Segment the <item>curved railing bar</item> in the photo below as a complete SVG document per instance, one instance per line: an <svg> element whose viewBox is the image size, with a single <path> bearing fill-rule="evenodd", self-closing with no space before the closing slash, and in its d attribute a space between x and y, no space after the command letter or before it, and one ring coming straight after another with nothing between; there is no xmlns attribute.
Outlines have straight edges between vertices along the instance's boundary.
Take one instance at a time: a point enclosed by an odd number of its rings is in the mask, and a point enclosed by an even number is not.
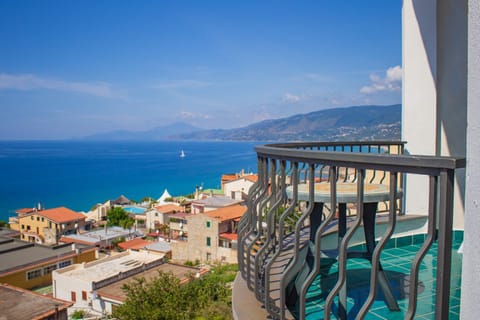
<svg viewBox="0 0 480 320"><path fill-rule="evenodd" d="M253 205L254 201L260 193L262 186L261 182L261 178L259 177L249 190L249 196L247 199L247 209L246 213L242 216L241 223L242 223L239 227L239 233L238 231L239 239L239 250L238 254L239 270L241 271L242 277L246 280L245 260L246 258L245 246L246 246L245 242L248 238L246 237L247 233L251 230L252 226L253 218L252 219L253 211ZM261 166L261 162L257 159L258 172L260 172ZM246 218L243 220L244 216Z"/></svg>
<svg viewBox="0 0 480 320"><path fill-rule="evenodd" d="M265 266L265 281L264 285L265 291L265 305L268 312L270 313L274 311L270 306L270 284L269 280L271 267L275 259L283 249L281 243L283 239L283 235L279 232L277 246L272 256ZM272 211L276 213L279 207L284 203L286 199L285 186L286 186L285 179L285 162L281 160L280 165L280 185L278 189L280 194L276 203L272 207ZM274 228L277 225L273 222ZM274 234L276 228L273 229ZM279 220L281 221L281 216Z"/></svg>
<svg viewBox="0 0 480 320"><path fill-rule="evenodd" d="M410 280L409 299L408 310L405 319L414 319L415 313L416 313L418 289L419 271L420 265L424 257L432 245L435 239L436 231L437 194L436 190L438 189L438 176L431 176L429 180L430 197L428 211L428 236L425 240L422 246L415 256L412 263L410 273Z"/></svg>
<svg viewBox="0 0 480 320"><path fill-rule="evenodd" d="M269 173L265 174L266 170L266 162L268 158L259 158L259 161L261 161L261 170L259 173L259 179L262 179L262 187L259 194L258 198L254 200L252 208L252 223L250 231L247 235L247 239L253 237L250 242L247 246L246 265L247 263L247 279L246 277L247 286L250 290L254 289L251 283L251 251L253 246L260 237L261 229L261 212L260 203L268 191L268 174Z"/></svg>
<svg viewBox="0 0 480 320"><path fill-rule="evenodd" d="M271 238L271 234L270 229L272 228L271 223L271 217L274 213L273 206L269 208L267 213L265 214L266 218L267 227L266 228L266 240L256 254L254 263L255 269L255 288L256 296L258 300L263 300L264 296L261 291L259 287L262 282L260 269L262 268L264 261L263 261L265 252L267 251L270 245ZM271 203L277 196L276 171L276 160L270 158L270 173L269 178L271 191L268 197L266 197L264 204Z"/></svg>
<svg viewBox="0 0 480 320"><path fill-rule="evenodd" d="M330 203L331 209L329 214L326 218L321 224L317 230L315 236L315 241L314 264L313 269L308 276L305 281L301 288L300 296L299 315L300 319L305 319L306 315L306 295L309 288L315 279L318 275L320 271L321 263L321 243L322 235L327 226L329 225L335 214L337 206L336 179L330 178ZM333 166L331 166L329 171L330 177L335 177L337 169Z"/></svg>
<svg viewBox="0 0 480 320"><path fill-rule="evenodd" d="M291 204L284 214L282 216L280 227L281 233L280 231L280 236L283 237L283 224L288 211L289 215L293 210L294 212L298 201L298 163L293 161L293 171L291 179L292 189L292 195ZM280 281L280 319L285 319L285 313L286 303L285 290L287 285L284 277L282 277ZM284 276L289 269L294 268L291 264L285 268ZM298 247L295 242L295 249L298 249ZM296 256L295 254L294 260Z"/></svg>
<svg viewBox="0 0 480 320"><path fill-rule="evenodd" d="M389 215L389 225L381 239L376 246L373 253L371 263L372 267L370 273L371 273L370 280L370 289L368 297L362 306L357 316L361 319L363 319L374 301L377 292L378 274L380 270L380 255L385 245L390 239L395 229L396 223L396 205L395 205L397 197L397 172L390 172L390 189L389 200L390 204ZM391 292L384 292L386 301L395 301L395 297L387 297Z"/></svg>
<svg viewBox="0 0 480 320"><path fill-rule="evenodd" d="M348 230L341 242L339 250L338 263L338 277L337 281L335 285L327 297L325 302L324 317L326 320L330 319L330 312L333 302L334 297L339 293L342 288L346 283L346 275L347 253L348 244L353 235L357 230L361 223L363 215L364 189L364 169L359 169L358 174L359 178L357 184L357 216L353 226ZM342 312L341 308L339 306L339 312ZM339 305L341 300L339 296Z"/></svg>

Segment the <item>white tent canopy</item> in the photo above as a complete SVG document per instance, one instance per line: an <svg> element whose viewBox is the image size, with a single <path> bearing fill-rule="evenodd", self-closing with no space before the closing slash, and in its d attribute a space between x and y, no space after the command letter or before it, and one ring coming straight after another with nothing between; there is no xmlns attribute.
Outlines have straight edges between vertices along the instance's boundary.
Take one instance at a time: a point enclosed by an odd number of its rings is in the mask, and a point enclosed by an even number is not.
<svg viewBox="0 0 480 320"><path fill-rule="evenodd" d="M157 201L159 204L163 204L168 203L165 200L172 197L169 193L167 189L165 189L164 193L162 195Z"/></svg>

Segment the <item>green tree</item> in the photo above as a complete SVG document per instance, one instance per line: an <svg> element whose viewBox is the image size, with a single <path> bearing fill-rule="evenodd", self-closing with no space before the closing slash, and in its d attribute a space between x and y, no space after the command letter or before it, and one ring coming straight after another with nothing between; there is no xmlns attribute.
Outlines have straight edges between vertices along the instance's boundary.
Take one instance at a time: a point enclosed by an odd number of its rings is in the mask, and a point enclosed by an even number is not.
<svg viewBox="0 0 480 320"><path fill-rule="evenodd" d="M210 273L198 279L191 273L189 282L181 284L179 279L171 273L159 272L158 276L148 281L144 279L136 279L132 282L123 286L127 296L125 302L114 311L113 316L121 320L132 320L155 319L165 320L188 319L206 319L227 320L232 319L231 310L231 290L228 284L233 280L238 267L234 265L214 267Z"/></svg>
<svg viewBox="0 0 480 320"><path fill-rule="evenodd" d="M123 208L119 207L114 207L110 209L107 211L108 226L119 226L123 228L128 229L133 226L134 222L134 219L129 216L128 212L126 212Z"/></svg>
<svg viewBox="0 0 480 320"><path fill-rule="evenodd" d="M72 316L71 314L72 319L83 319L85 316L85 311L83 310L75 310L72 314Z"/></svg>

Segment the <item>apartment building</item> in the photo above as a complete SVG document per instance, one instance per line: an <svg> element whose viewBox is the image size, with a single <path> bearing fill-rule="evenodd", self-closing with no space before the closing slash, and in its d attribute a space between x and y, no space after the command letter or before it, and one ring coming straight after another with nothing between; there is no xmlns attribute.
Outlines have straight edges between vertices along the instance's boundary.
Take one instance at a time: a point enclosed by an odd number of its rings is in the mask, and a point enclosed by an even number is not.
<svg viewBox="0 0 480 320"><path fill-rule="evenodd" d="M68 244L53 246L42 245L5 237L0 237L0 283L6 283L20 288L29 289L50 285L52 282L52 271L63 268L72 264L93 261L97 256L97 252L95 247L80 244L72 245Z"/></svg>
<svg viewBox="0 0 480 320"><path fill-rule="evenodd" d="M179 241L171 243L172 249L172 258L175 260L188 260L193 261L198 260L203 261L237 263L237 235L236 237L238 222L247 208L241 205L237 204L235 205L201 213L188 215L186 219L188 223L188 236L185 241Z"/></svg>
<svg viewBox="0 0 480 320"><path fill-rule="evenodd" d="M86 217L82 214L74 211L65 207L57 207L59 208L46 209L18 210L18 228L20 232L20 239L25 241L51 245L57 244L62 235L74 234L85 228L85 221Z"/></svg>
<svg viewBox="0 0 480 320"><path fill-rule="evenodd" d="M164 255L147 252L126 251L121 253L91 262L87 263L75 264L60 270L53 271L53 294L55 298L73 302L73 307L83 309L92 310L101 314L112 313L111 303L106 303L99 292L108 286L122 280L132 276L140 276L141 273L159 266L166 262Z"/></svg>

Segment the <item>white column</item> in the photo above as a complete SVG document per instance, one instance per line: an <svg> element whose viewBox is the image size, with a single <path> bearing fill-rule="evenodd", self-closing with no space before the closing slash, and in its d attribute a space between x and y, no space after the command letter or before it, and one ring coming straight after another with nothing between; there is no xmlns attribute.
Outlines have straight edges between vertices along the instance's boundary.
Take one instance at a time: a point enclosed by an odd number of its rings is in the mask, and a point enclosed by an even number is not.
<svg viewBox="0 0 480 320"><path fill-rule="evenodd" d="M467 93L467 0L403 0L403 70L404 74L403 91L402 138L407 141L406 150L411 154L435 155L465 157L466 153ZM426 177L408 176L406 183L406 213L426 213L428 206L428 182ZM465 170L456 171L454 211L455 209L454 229L463 229L465 178Z"/></svg>
<svg viewBox="0 0 480 320"><path fill-rule="evenodd" d="M438 0L437 7L437 115L438 122L437 137L438 142L436 155L462 157L466 157L467 103L467 41L468 35L467 0ZM454 229L464 229L465 169L456 170L454 193Z"/></svg>
<svg viewBox="0 0 480 320"><path fill-rule="evenodd" d="M467 95L468 107L467 146L467 165L465 207L465 229L462 268L461 319L478 319L480 304L480 204L480 86L480 2L477 0L470 0L468 4L468 91Z"/></svg>
<svg viewBox="0 0 480 320"><path fill-rule="evenodd" d="M406 152L410 154L435 155L437 143L436 82L436 0L403 0L402 25L403 88L402 97L402 140L407 141ZM428 209L428 179L424 177L409 175L406 181L406 213L426 214Z"/></svg>

